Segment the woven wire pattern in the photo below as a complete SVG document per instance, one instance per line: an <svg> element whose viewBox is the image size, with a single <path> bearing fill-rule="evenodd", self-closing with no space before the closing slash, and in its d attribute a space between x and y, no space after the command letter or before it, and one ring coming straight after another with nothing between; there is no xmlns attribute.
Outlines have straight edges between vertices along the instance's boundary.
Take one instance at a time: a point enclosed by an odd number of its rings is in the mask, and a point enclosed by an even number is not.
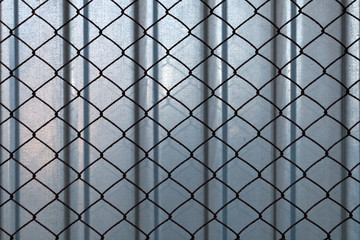
<svg viewBox="0 0 360 240"><path fill-rule="evenodd" d="M220 13L227 0L213 4L203 0L197 1L203 10L201 20L189 25L189 21L173 14L173 10L181 5L183 1L154 1L159 10L158 17L146 26L142 26L140 7L143 1L122 1L109 0L118 14L111 22L101 26L86 12L96 0L85 1L81 6L70 1L64 1L63 10L74 14L63 14L63 24L56 26L48 20L41 10L52 1L33 1L21 0L16 2L26 7L30 14L12 26L1 20L1 28L9 33L1 35L0 45L12 39L15 45L25 45L31 53L28 58L17 61L13 67L4 61L0 62L2 69L8 69L0 74L2 87L14 80L17 87L21 86L31 91L31 96L24 101L15 103L15 108L1 102L1 126L13 120L17 129L26 128L32 135L27 141L18 143L14 150L1 143L2 154L1 167L13 161L23 171L30 173L32 177L12 191L1 185L2 200L0 208L4 208L8 204L15 204L20 211L25 212L32 217L27 221L21 222L13 232L1 226L0 232L9 239L14 239L24 229L34 223L49 232L52 239L70 239L70 228L77 223L81 223L99 239L107 239L108 233L122 223L127 223L134 231L134 239L156 239L156 234L163 225L169 223L185 232L188 239L199 239L199 232L205 231L205 240L211 223L219 223L230 239L243 239L242 234L257 222L262 222L273 230L278 239L290 239L291 231L302 222L309 223L322 232L325 239L331 239L331 234L341 228L349 220L359 225L360 221L354 215L360 205L349 207L331 197L332 191L349 179L360 183L359 179L352 174L359 164L350 168L343 164L341 160L331 155L331 150L348 138L360 141L351 131L357 127L359 121L349 126L330 114L332 107L340 103L348 97L356 101L360 100L352 91L359 83L357 81L348 86L337 76L332 75L327 71L340 62L347 56L358 61L358 56L351 51L360 39L346 44L336 36L331 35L327 30L347 16L353 20L360 21L350 10L358 1L347 2L336 0L330 2L342 9L341 13L333 17L331 21L324 24L307 13L316 0L311 0L300 6L295 0L290 1L295 14L280 25L263 13L263 9L271 5L275 1L240 1L252 10L247 18L236 25L229 22ZM34 139L42 143L43 147L53 152L54 157L46 164L35 171L22 162L16 153ZM302 168L284 154L302 138L306 138L324 151L323 155L313 160L313 164L307 168ZM328 76L342 86L342 95L327 107L306 93L322 76ZM326 117L332 119L342 128L343 136L331 146L323 146L308 134L308 129ZM307 175L308 172L325 158L329 158L342 168L342 178L327 189ZM281 158L292 165L303 175L284 189L279 189L277 185L263 176L265 171L276 164ZM299 100L306 98L318 106L323 113L304 128L283 113ZM295 185L300 185L304 180L319 187L325 196L310 207L303 209L286 196ZM188 198L170 211L166 209L151 196L159 187L168 181L175 183L186 192ZM258 175L237 190L218 175L233 161L242 161ZM52 193L53 199L35 211L28 209L17 197L26 186L35 181ZM259 97L272 106L275 113L273 119L260 127L254 125L238 112ZM171 169L162 166L153 156L155 150L168 138L180 145L187 155L181 162ZM259 169L242 156L242 149L258 139L266 141L276 153L266 166ZM305 57L319 68L321 73L302 87L282 71L296 62L297 58ZM323 202L329 200L341 208L343 218L331 229L326 229L309 217L310 212ZM19 117L23 106L34 99L47 106L54 116L36 129L31 127ZM307 51L310 45L325 36L331 38L342 48L343 53L326 65L321 63ZM260 87L252 84L252 80L240 75L239 71L255 58L261 58L271 65L275 74ZM253 202L245 201L240 195L255 181L263 181L277 193L275 199L265 207L257 208ZM35 88L28 85L27 81L18 75L31 59L37 59L53 70L54 74L41 85ZM284 106L278 106L275 100L262 94L262 90L276 81L278 77L283 77L300 92ZM263 130L272 125L280 118L285 118L300 134L284 147L279 147L274 139L270 139L263 135ZM239 119L256 131L256 135L241 146L233 146L220 133L233 119ZM186 70L186 76L173 86L167 87L151 72L168 58L172 58ZM233 201L240 201L258 216L241 228L234 228L220 216ZM319 32L305 45L300 45L283 31L301 16L318 26ZM194 189L190 189L175 177L173 173L190 159L195 161L204 168L204 181ZM24 40L19 32L29 20L36 18L53 30L51 37L35 47ZM233 106L219 91L232 82L235 77L252 86L255 93L240 106ZM269 211L280 201L285 201L296 211L299 218L286 229L282 229L262 216ZM107 188L99 191L92 181L88 182L87 170L94 168L99 161L106 161L118 174L118 178ZM194 119L204 128L203 141L198 145L190 148L173 134L174 130L189 119ZM99 202L106 203L121 216L106 229L99 230L87 220L87 214ZM88 91L100 78L104 78L119 90L118 98L101 108L92 99ZM218 54L219 50L233 38L238 38L247 43L248 50L253 52L247 60L238 65L229 62L224 55ZM89 140L90 127L100 120L105 121L117 130L118 138L103 149ZM190 107L174 94L178 86L186 82L190 77L195 78L203 87L203 101ZM170 129L155 117L159 109L159 105L170 98L179 104L186 116ZM106 194L118 184L126 181L132 188L136 196L135 203L126 210L119 208L106 198ZM195 202L203 208L205 220L195 229L189 229L176 219L175 214L189 202ZM98 66L89 55L93 43L100 38L105 38L119 51L113 61L103 66ZM207 200L199 200L195 195L202 191L208 192L210 181L216 181L233 194L234 198L228 198L220 208L213 209ZM195 38L203 47L204 57L194 66L188 66L185 59L178 58L174 53L177 47L190 38ZM107 152L123 140L127 140L134 148L135 161L129 158L130 165L127 169L120 168L106 157ZM82 141L88 150L96 151L99 156L81 170L71 166L69 146L76 141ZM261 18L273 31L273 35L260 44L256 44L240 33L244 25L249 24L256 18ZM166 45L159 40L158 33L154 35L154 27L165 19L171 19L187 30L187 35L179 35L171 45ZM143 189L139 177L130 178L129 174L139 170L142 162L150 161L154 166L167 175L156 183L151 189ZM127 86L122 86L117 79L107 76L107 69L117 61L125 58L132 62L135 70L133 83ZM69 173L64 175L64 187L56 190L37 177L54 161L61 161ZM280 38L286 39L295 49L295 53L289 61L280 64L263 54L262 50L273 45ZM128 113L134 115L134 122L125 128L106 116L110 108L125 98L133 104L133 109ZM37 216L55 202L65 209L65 227L55 230L38 220ZM70 120L70 107L76 100L80 100L91 109L96 109L98 116L88 121L83 128L74 127ZM70 203L69 189L80 181L88 191L96 192L98 199L87 203L85 208L80 211L72 207ZM98 76L79 87L72 84L70 70L73 63L79 59L99 72ZM126 45L121 45L107 35L107 31L116 21L124 19L132 25L134 39ZM62 38L63 63L60 67L54 66L48 61L36 54L54 38ZM139 84L146 77L167 94L156 99L152 106L146 108L140 103ZM36 135L54 121L60 121L64 129L64 145L57 149ZM54 107L37 94L55 78L61 79L64 89L62 104L58 107ZM216 129L209 124L210 116L207 112L200 117L195 113L201 109L211 109L210 99L217 99L233 116L226 118ZM140 207L143 202L150 202L157 211L168 216L161 221L157 221L151 229L143 229L140 223ZM90 37L81 47L72 43L70 37L72 33L71 23L79 20L85 22L87 28L96 28L98 35ZM151 146L146 148L141 145L140 124L144 120L149 121L166 134ZM206 30L209 18L216 18L227 30L221 42L214 45L207 42L206 32L202 35L198 33L200 27ZM228 70L228 74L219 85L213 86L207 82L206 69L210 67L208 61L211 57L219 60ZM219 141L230 157L216 169L211 168L207 162L210 140ZM142 39L151 38L154 45L165 53L153 59L152 64L143 67L139 47ZM197 157L198 149L203 149L205 153L203 160ZM201 77L195 72L201 67L205 68L205 72ZM1 0L0 4L4 5L9 0ZM135 214L134 219L129 219L130 214ZM75 174L77 178L71 178L70 174ZM72 96L66 92L76 92ZM233 50L228 45L228 52ZM130 132L135 134L129 138Z"/></svg>

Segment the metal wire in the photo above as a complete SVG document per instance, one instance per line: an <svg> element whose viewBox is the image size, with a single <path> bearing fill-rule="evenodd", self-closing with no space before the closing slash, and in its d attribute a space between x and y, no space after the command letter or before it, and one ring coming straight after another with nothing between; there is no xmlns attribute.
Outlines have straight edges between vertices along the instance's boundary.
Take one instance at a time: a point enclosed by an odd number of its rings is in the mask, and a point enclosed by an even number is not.
<svg viewBox="0 0 360 240"><path fill-rule="evenodd" d="M53 151L54 158L41 168L34 172L21 162L18 152L27 142L20 144L18 139L14 139L15 149L9 149L1 143L0 147L10 155L1 161L1 167L10 161L32 173L33 178L19 186L15 191L11 192L1 185L1 190L7 193L8 199L1 203L0 209L10 202L14 202L18 209L24 210L34 218L24 224L17 221L15 232L10 232L1 227L0 231L12 239L28 225L33 222L50 232L55 240L66 234L66 240L71 238L69 228L79 221L97 234L99 239L105 239L107 232L122 222L126 222L136 230L135 239L158 239L158 229L167 222L182 228L188 235L190 239L196 239L198 231L205 229L208 235L209 223L215 221L223 225L223 238L227 239L232 234L235 239L241 239L242 233L257 221L263 221L271 227L280 239L285 239L291 233L290 239L294 239L294 229L300 222L306 220L320 229L330 240L332 233L350 219L359 224L353 214L359 206L351 209L329 196L333 189L349 178L360 183L359 179L351 174L355 168L350 169L335 158L331 158L343 167L343 178L328 190L307 176L308 169L303 169L286 157L284 151L292 146L292 151L296 151L295 144L301 138L306 138L318 145L324 150L324 157L315 161L312 166L316 165L325 157L331 157L329 152L334 146L349 136L359 141L351 132L352 128L337 120L328 113L331 107L348 96L359 99L350 93L353 86L345 86L339 79L331 75L326 71L337 62L350 55L349 49L354 43L347 46L326 31L337 21L348 15L360 22L359 18L351 14L349 10L356 1L345 4L339 0L335 0L344 10L325 26L303 11L313 0L308 1L303 7L292 0L292 19L280 25L261 13L261 8L274 1L268 0L258 7L250 0L244 0L255 12L237 26L232 26L225 18L228 1L224 0L212 7L206 0L201 0L204 18L192 26L187 26L185 22L172 14L172 9L183 2L178 1L169 6L165 1L155 0L157 7L166 14L159 18L156 11L152 24L147 27L143 26L139 20L141 13L137 10L133 16L129 13L135 5L140 5L142 1L134 1L123 7L116 0L111 0L121 11L120 15L104 27L97 26L88 15L88 7L94 2L85 0L83 6L78 6L67 0L63 4L64 15L62 26L56 27L37 12L43 5L48 4L48 0L34 7L25 0L18 0L31 10L32 14L21 22L16 21L13 28L1 20L1 27L7 29L9 34L1 37L0 45L13 36L16 44L22 43L32 50L33 55L19 64L18 47L14 46L16 58L14 65L9 67L5 62L0 62L3 67L8 69L9 73L0 84L4 84L10 79L16 79L15 83L23 85L32 91L32 97L21 103L17 100L19 96L15 96L15 105L13 110L1 102L2 113L8 113L8 117L3 117L0 126L11 119L15 120L14 137L19 134L19 126L25 127L32 133L33 137ZM259 138L267 141L278 154L268 166L275 165L280 158L285 158L304 174L301 178L293 179L291 184L283 191L262 176L263 170L254 168L259 175L239 190L234 189L226 183L226 171L220 178L217 174L221 171L225 171L228 164L238 158L252 166L238 155L242 148ZM167 96L163 98L155 97L153 106L145 110L140 103L139 90L133 98L128 96L129 92L139 87L138 83L145 77L154 80L154 93L158 92L158 88L165 88L159 80L157 74L149 75L150 70L158 71L160 61L169 56L181 63L188 71L188 75L176 85L185 82L189 77L193 77L203 83L203 100L196 106L191 108L172 95L172 89L167 89ZM227 89L229 83L235 75L252 86L251 80L242 77L237 73L245 64L255 57L261 57L271 63L275 70L274 76L260 88L255 88L256 94L237 109L230 105L225 90L220 96L215 93L218 88ZM88 50L92 43L100 37L106 38L121 50L121 54L116 59L127 58L134 62L135 68L134 82L126 88L118 85L104 74L104 69L99 68L91 59ZM204 156L205 161L196 160L205 168L203 183L196 190L192 191L172 177L172 173L191 157L195 159L195 151L202 146L208 154L209 142L213 137L222 142L225 156L233 149L235 153L233 158L224 161L222 167L215 170L210 168L207 161L210 156ZM123 99L127 99L134 104L134 122L126 129L117 128L123 133L118 140L102 150L89 140L88 127L101 117L116 126L116 124L105 116L108 107ZM294 82L294 74L290 78L282 72L284 68L272 60L261 54L261 49L274 43L278 37L286 38L293 43L291 58L284 66L296 66L297 59L301 56L305 56L321 67L323 73L303 88ZM84 86L80 90L69 82L71 65L75 58L84 59L84 70L92 66L99 70L100 75L121 89L122 94L103 111L92 104L88 89L97 79L90 80L88 74L84 79ZM154 133L160 128L166 131L168 138L180 144L188 153L188 157L174 169L169 170L161 166L158 160L158 148L161 142L158 135L154 135L154 145L148 150L143 149L140 143L139 124L144 118L154 122ZM347 215L329 232L308 218L308 213L320 203L329 199L341 207ZM327 108L306 93L306 88L322 77L327 75L345 88L341 96ZM343 138L326 149L307 134L307 130L326 116L339 123L344 130ZM260 129L240 116L237 112L256 97L261 97L276 109L274 118ZM334 39L343 47L343 53L329 65L323 66L305 51L309 44L325 35ZM171 212L166 211L157 201L148 197L152 191L158 196L157 188L167 180L178 184L189 193L189 198L178 206ZM225 209L235 199L227 199L226 191L235 192L236 198L256 211L259 216L242 229L234 229L226 222L227 214ZM53 28L54 35L35 49L19 36L18 30L34 15ZM273 124L280 116L285 117L282 113L290 105L292 109L292 118L286 118L292 125L292 136L291 143L283 149L278 148L275 141L270 141L262 135L264 128ZM50 108L55 115L37 130L29 128L19 117L18 112L30 99L36 99ZM18 77L18 73L26 62L35 57L54 69L54 76L35 89L31 88L25 81ZM252 207L253 202L246 202L238 195L256 180L262 180L272 187L279 196L263 210ZM23 205L19 195L24 187L33 179L51 192L55 198L36 212L32 212ZM99 201L104 201L118 211L123 217L105 232L100 232L92 226L88 216L89 210ZM204 125L204 141L194 149L190 149L172 136L172 130L191 118L195 118ZM273 207L281 198L293 206L291 215L296 210L304 215L284 231L275 224L265 220L261 215L268 209ZM255 47L250 41L237 32L242 26L259 15L272 26L274 35L259 47ZM293 31L291 39L281 31L286 25L295 23L297 17L305 15L321 28L321 32L305 46L301 46L296 43L296 30ZM121 173L121 177L103 193L92 185L88 171L99 160L107 162ZM199 229L191 231L178 222L172 216L189 201L194 201L203 206L206 211L205 220ZM169 48L163 45L158 39L158 30L156 24L170 16L188 29L188 35ZM240 118L259 132L256 136L239 148L235 149L228 143L227 124L232 118ZM173 128L169 130L157 120L160 103L170 97L188 110L188 115ZM204 44L204 59L191 68L173 54L172 50L191 36ZM306 210L296 205L294 186L303 180L307 180L324 190L327 196ZM169 175L166 179L154 179L155 185L149 192L142 189L138 175L133 181L127 177L128 173L139 167L143 161L150 161ZM127 182L134 186L135 204L126 212L122 211L107 200L104 194L121 181ZM132 167L125 169L120 169L104 156L106 152L122 139L127 139L136 147ZM64 81L65 94L77 88L77 97L71 98L68 94L64 96L64 105L57 109L38 96L37 92L44 86L58 77ZM59 202L66 207L66 227L57 233L36 219L41 211L54 202ZM261 89L273 83L277 77L284 77L292 82L291 101L284 107L277 106L276 102L262 95ZM324 114L314 121L305 130L296 123L296 100L306 96L323 109ZM129 46L120 46L112 39L104 34L104 30L121 17L132 21L134 26L134 40ZM63 188L57 192L37 178L37 174L54 160L60 160L66 167ZM90 163L87 155L85 168L80 171L73 168L70 163L69 147L71 143L79 139L85 143L84 151L89 152L89 146L101 154L98 159ZM96 191L101 197L93 203L87 201L85 211L79 212L71 207L68 190L71 185L80 180L85 186L85 194L89 195L90 190ZM247 42L255 54L239 66L232 66L227 60L227 51L231 51L227 41L236 36ZM60 150L56 150L37 136L37 132L55 120L61 120L64 126L64 144ZM35 53L55 37L63 39L63 54L64 64L58 69ZM149 233L141 228L138 206L145 201L150 201L160 211L167 214L168 218L162 222L156 214L155 226ZM195 193L204 190L208 194L208 183L213 180L223 183L224 205L219 209L212 209L207 201L202 202L195 198ZM142 66L140 52L138 47L133 57L129 52L145 37L151 38L157 47L165 49L166 53L162 58L155 53L149 68ZM84 44L80 49L71 42L71 22L78 18L85 19L84 28L87 32L90 24L99 31L98 36L90 40L85 32ZM204 111L203 119L200 119L193 113L200 108L210 109L209 101L214 97L221 101L225 110L220 128L214 130L210 125L208 111ZM213 57L221 60L224 70L222 83L213 89L208 82L207 60ZM70 124L69 105L77 99L82 99L86 104L84 108L85 127L79 130ZM222 42L213 48L207 41L207 20L213 16L222 21ZM99 111L99 117L93 120L89 119L89 105ZM201 79L193 73L201 64L205 65L205 71ZM204 38L200 38L194 31L201 24L204 30ZM137 212L134 223L129 220L128 215L133 211ZM228 120L228 109L234 109L235 115ZM294 129L300 129L302 135L296 139ZM70 180L70 171L78 174L78 178ZM69 135L71 131L75 131L78 137L72 140ZM135 140L126 135L131 131L135 131ZM75 10L75 15L65 15L70 9ZM70 48L78 53L75 57L71 57ZM284 197L287 191L291 192L291 200ZM223 9L221 17L216 13L219 8ZM70 220L70 214L78 217L75 221ZM221 137L215 132L219 129L223 129ZM149 156L154 149L156 153L154 159ZM222 55L217 55L215 50L222 49ZM227 73L228 69L233 69L233 75ZM65 194L65 200L60 199L60 194ZM227 32L226 27L230 27L233 33ZM145 198L140 198L138 193L143 193ZM296 95L296 87L302 93ZM357 56L351 55L355 60L360 60ZM155 112L154 116L149 116L151 111ZM89 237L89 231L84 236ZM296 29L296 24L291 28Z"/></svg>

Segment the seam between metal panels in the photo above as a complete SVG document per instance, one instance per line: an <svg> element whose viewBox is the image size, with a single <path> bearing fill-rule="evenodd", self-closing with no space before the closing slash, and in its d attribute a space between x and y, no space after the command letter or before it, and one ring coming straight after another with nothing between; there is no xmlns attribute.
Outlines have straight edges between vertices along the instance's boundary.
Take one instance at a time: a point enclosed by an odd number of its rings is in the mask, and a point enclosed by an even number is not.
<svg viewBox="0 0 360 240"><path fill-rule="evenodd" d="M341 26L342 24L341 33L341 41L346 47L348 43L347 44L348 39L347 34L347 17L345 13L341 18ZM343 86L347 86L347 73L346 71L347 59L345 54L341 59L341 82L345 85ZM346 114L348 113L347 108L347 101L346 97L341 100L341 122L347 127L347 123L348 119ZM346 142L347 140L346 138L341 141L341 159L340 161L343 166L347 167L347 146ZM341 184L341 206L347 206L348 199L347 198L348 189L346 181ZM347 221L341 225L341 235L343 240L348 240L347 233ZM347 178L347 171L341 167L341 179ZM347 216L346 210L341 209L341 219L345 219ZM343 126L341 129L341 137L344 137L347 133ZM345 0L341 0L341 4L345 11L345 7L348 1ZM341 87L341 96L345 96L345 91L343 87ZM343 49L340 50L343 51Z"/></svg>
<svg viewBox="0 0 360 240"><path fill-rule="evenodd" d="M154 117L153 115L155 121L153 125L153 145L157 145L159 141L159 128L157 124L159 121L159 106L157 105L154 108ZM156 104L159 100L159 88L157 83L153 82L153 104ZM157 41L153 41L153 64L159 60L158 45ZM153 0L153 22L156 22L158 19L158 5L156 1L157 0ZM156 207L154 207L154 229L159 225L159 209ZM159 170L157 165L154 165L154 187L159 183ZM153 74L155 80L159 81L159 68L157 63L153 68ZM160 147L156 146L153 151L154 151L154 161L159 164L159 148ZM154 188L154 202L159 205L159 192L158 188ZM158 26L156 23L153 27L153 35L154 39L158 39ZM155 240L159 240L159 231L157 228L154 232L154 236Z"/></svg>
<svg viewBox="0 0 360 240"><path fill-rule="evenodd" d="M19 76L19 40L15 37L19 37L19 28L17 27L19 23L19 0L14 0L14 36L14 51L10 50L12 55L13 61L10 59L13 65L11 66L14 75L10 90L13 94L13 96L10 95L13 114L15 119L20 119L20 109L17 109L19 105L19 84L18 80ZM14 159L20 162L20 149L18 149L19 145L20 135L19 123L17 120L13 120L14 124L10 126L11 135L10 139L13 151ZM16 202L20 203L20 193L18 189L20 185L20 165L13 161L14 165L15 191L14 198ZM16 204L15 207L15 231L19 230L20 224L20 206ZM17 237L15 234L15 240L19 240L20 238L18 233Z"/></svg>
<svg viewBox="0 0 360 240"><path fill-rule="evenodd" d="M204 104L204 109L203 118L205 124L203 128L203 141L207 141L204 144L204 154L203 152L204 160L204 164L205 166L203 174L204 174L203 179L204 183L208 181L209 177L208 169L205 167L209 167L209 141L206 140L209 138L209 130L207 126L209 126L209 105L207 100ZM203 79L205 84L202 89L203 93L203 100L208 99L209 91L206 85L209 84L209 77L210 65L208 62L209 58L204 62ZM208 42L209 38L210 38L209 33L209 28L208 19L203 22L204 26L203 33L204 42ZM209 205L209 186L207 182L204 186L204 205L208 207ZM204 227L204 239L209 239L209 228L207 223ZM208 8L204 3L203 8L203 18L206 18L208 13ZM204 207L204 223L209 220L209 213ZM204 60L208 55L208 47L205 45L203 48L203 54Z"/></svg>
<svg viewBox="0 0 360 240"><path fill-rule="evenodd" d="M273 69L273 76L272 95L274 104L276 105L277 94L276 93L277 87L276 89L277 70L275 66ZM276 52L277 48L277 43L276 38L274 38L272 46L272 58L275 64L277 60L277 56ZM272 4L272 13L273 21L276 25L276 13L277 1L273 1ZM276 160L273 164L273 183L275 187L277 184L276 175L277 177L277 170L276 166L277 166ZM272 220L275 227L277 224L277 207L275 203L273 206L273 218ZM277 140L276 142L276 131L277 133L276 123L274 123L272 128L273 136L273 140L272 140L276 147ZM277 191L274 187L273 192L273 201L276 201L277 195ZM277 240L277 232L275 228L273 230L273 240ZM275 160L277 157L277 151L274 147L273 152L273 159ZM274 106L272 116L273 114L273 120L277 115L277 110ZM274 34L276 34L278 30L274 29Z"/></svg>
<svg viewBox="0 0 360 240"><path fill-rule="evenodd" d="M70 128L67 124L71 122L70 98L71 100L71 86L67 83L71 83L71 66L70 59L71 49L70 44L65 41L71 41L71 32L70 23L66 23L70 20L70 4L67 0L63 2L62 6L63 8L63 24L67 24L63 28L63 39L64 37L63 46L63 62L64 66L63 71L63 76L64 80L63 85L63 99L64 105L68 105L64 109L64 118L65 122L63 125L63 139L65 148L64 149L64 154L63 159L66 164L71 164L70 153ZM70 185L70 169L64 165L64 186ZM68 187L64 191L64 201L67 206L70 206L71 202L70 191ZM66 228L70 223L70 209L66 208L64 212L64 224ZM67 228L64 233L67 240L71 240L71 229Z"/></svg>
<svg viewBox="0 0 360 240"><path fill-rule="evenodd" d="M89 9L88 0L83 0L84 8L84 13L85 19L84 17L83 24L83 43L85 47L84 50L83 70L84 71L83 76L83 82L84 86L88 85L90 81L90 69L89 62L85 59L90 59L89 50L90 52L90 46L86 46L89 42L89 22L85 18L89 18ZM83 117L84 117L84 138L86 141L90 141L90 127L85 128L85 127L89 125L90 121L90 111L89 113L90 107L88 102L84 101ZM84 142L84 168L88 167L90 163L90 147L88 143ZM90 187L86 184L84 184L84 209L88 208L90 204ZM84 89L84 98L90 102L90 85ZM84 222L90 225L90 212L89 210L84 213ZM84 181L90 183L90 169L86 169L88 170L84 172ZM85 240L90 238L90 231L88 227L84 225L84 236Z"/></svg>
<svg viewBox="0 0 360 240"><path fill-rule="evenodd" d="M228 59L228 49L227 42L224 42L221 49L223 62L222 63L222 80L223 84L222 91L222 97L223 101L222 108L222 122L227 121L228 116L228 112L226 103L228 102L228 82L224 82L228 79L228 67L226 63ZM226 0L222 6L222 17L224 20L222 24L222 42L227 38L227 24L224 21L228 21L227 20L227 9L228 5ZM222 140L226 143L228 142L228 124L225 124L222 128ZM228 156L228 151L227 146L223 142L222 155L222 164L226 163ZM227 194L227 187L223 184L222 195L223 193L222 200L223 205L227 204L228 200ZM224 207L222 215L223 224L227 225L228 221L228 207ZM223 172L222 181L227 184L228 172L227 165L224 165ZM227 228L223 225L223 239L227 239Z"/></svg>
<svg viewBox="0 0 360 240"><path fill-rule="evenodd" d="M291 43L291 59L293 59L290 65L291 70L291 79L294 83L291 82L290 92L290 101L296 98L296 90L297 86L295 84L297 81L297 60L293 58L295 58L297 54L297 48L295 44ZM291 3L291 18L295 18L291 22L291 39L296 42L297 38L297 22L295 16L297 11L296 0ZM290 151L291 159L294 164L291 164L290 184L293 184L296 180L296 165L295 167L296 161L296 142L294 142L291 147ZM291 105L290 110L290 119L294 122L296 122L296 113L297 105L295 100ZM290 201L296 205L296 185L292 185L290 192ZM296 127L292 122L290 128L290 142L293 142L296 138ZM290 221L293 225L296 221L296 208L291 205L290 214ZM290 231L290 235L292 240L296 240L296 224Z"/></svg>
<svg viewBox="0 0 360 240"><path fill-rule="evenodd" d="M141 143L140 140L140 123L138 122L140 118L140 111L139 107L134 103L134 123L137 123L134 127L135 136L134 157L134 165L140 160L140 151L139 147ZM141 14L140 11L140 5L139 1L135 1L134 6L134 32L133 37L135 42L139 38L140 34L140 31L137 23L139 22ZM136 63L134 63L134 82L138 81L140 77L140 67L136 64L140 62L140 54L139 43L137 42L134 46L134 59ZM135 103L139 104L140 100L141 100L140 95L140 86L139 82L134 84L134 99ZM135 171L135 182L136 186L140 186L140 174L139 165L136 165L134 169ZM135 225L140 229L140 212L139 208L135 208ZM140 202L140 190L135 187L134 196L134 201L136 205ZM140 239L140 231L137 229L135 229L135 240Z"/></svg>

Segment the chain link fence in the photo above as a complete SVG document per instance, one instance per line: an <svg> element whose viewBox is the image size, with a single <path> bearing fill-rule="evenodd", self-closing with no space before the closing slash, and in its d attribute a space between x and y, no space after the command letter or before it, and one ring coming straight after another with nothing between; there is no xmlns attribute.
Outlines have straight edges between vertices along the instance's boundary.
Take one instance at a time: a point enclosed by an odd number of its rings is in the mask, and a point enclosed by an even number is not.
<svg viewBox="0 0 360 240"><path fill-rule="evenodd" d="M292 239L318 239L355 239L359 232L359 81L359 1L322 0L190 1L139 1L89 0L79 1L1 0L1 83L1 182L0 189L1 239L171 239Z"/></svg>

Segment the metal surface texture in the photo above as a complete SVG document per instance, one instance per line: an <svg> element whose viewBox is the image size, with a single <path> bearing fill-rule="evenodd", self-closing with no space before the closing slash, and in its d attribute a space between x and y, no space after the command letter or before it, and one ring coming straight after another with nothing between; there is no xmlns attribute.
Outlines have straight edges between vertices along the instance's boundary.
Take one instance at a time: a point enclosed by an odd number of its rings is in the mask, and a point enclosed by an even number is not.
<svg viewBox="0 0 360 240"><path fill-rule="evenodd" d="M32 240L131 239L173 240L194 239L207 240L232 239L251 240L360 239L360 40L360 0L86 0L0 0L0 239Z"/></svg>

